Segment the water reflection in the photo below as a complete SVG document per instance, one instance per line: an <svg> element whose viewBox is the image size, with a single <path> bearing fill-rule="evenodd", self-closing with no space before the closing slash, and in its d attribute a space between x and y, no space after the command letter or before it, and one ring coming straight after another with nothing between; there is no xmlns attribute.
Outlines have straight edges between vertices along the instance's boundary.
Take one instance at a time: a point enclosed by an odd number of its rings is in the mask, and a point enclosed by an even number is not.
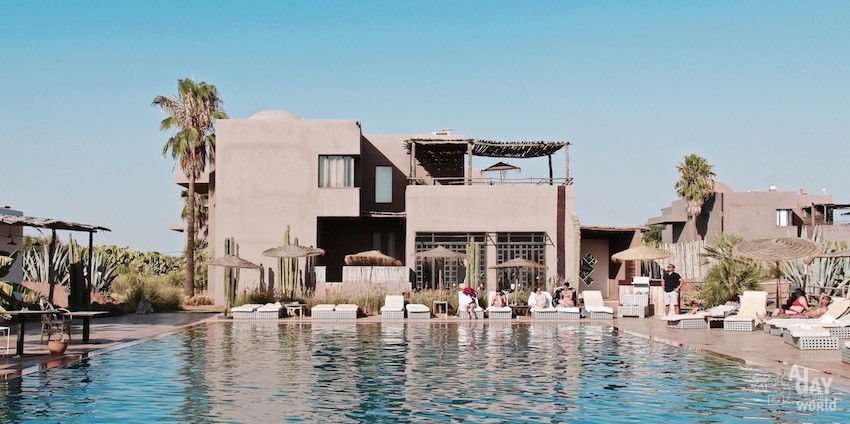
<svg viewBox="0 0 850 424"><path fill-rule="evenodd" d="M163 421L196 422L261 422L287 420L330 422L455 420L460 421L681 421L734 421L752 419L840 421L847 410L818 416L792 411L794 405L768 405L765 397L750 390L753 379L762 375L729 362L614 332L609 326L575 322L516 324L510 322L414 323L399 322L378 324L335 323L279 324L273 321L210 325L152 341L64 367L1 383L0 421L9 422L32 420L72 422L140 422ZM846 408L845 396L837 404Z"/></svg>

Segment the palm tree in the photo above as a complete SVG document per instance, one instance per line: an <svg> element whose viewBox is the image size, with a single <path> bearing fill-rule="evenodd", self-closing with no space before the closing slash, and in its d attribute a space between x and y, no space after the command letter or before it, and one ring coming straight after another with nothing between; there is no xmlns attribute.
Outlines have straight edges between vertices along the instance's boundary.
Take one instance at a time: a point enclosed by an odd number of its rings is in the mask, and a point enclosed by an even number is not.
<svg viewBox="0 0 850 424"><path fill-rule="evenodd" d="M206 227L208 219L208 194L196 193L194 201L195 209L195 231L200 231L200 229ZM188 190L181 190L181 198L183 198L185 203L183 210L181 212L181 220L186 220L189 214L188 195Z"/></svg>
<svg viewBox="0 0 850 424"><path fill-rule="evenodd" d="M180 167L189 180L188 190L191 195L187 196L187 209L191 211L195 210L195 182L205 170L208 160L214 160L215 145L214 120L228 118L222 107L223 102L214 86L188 78L178 80L178 94L169 97L158 96L153 100L153 104L169 115L161 121L162 131L173 130L174 134L168 139L162 151L163 158L170 154L177 161ZM186 276L184 284L184 294L190 297L194 295L195 253L195 214L190 212L187 216L187 236L184 256L186 261Z"/></svg>
<svg viewBox="0 0 850 424"><path fill-rule="evenodd" d="M677 164L677 169L679 173L679 178L675 184L676 194L685 199L687 206L687 216L693 227L696 234L696 218L700 215L704 203L714 194L714 182L713 178L716 174L712 170L712 166L703 158L695 154L692 154L685 157L684 162Z"/></svg>
<svg viewBox="0 0 850 424"><path fill-rule="evenodd" d="M711 265L699 290L699 297L704 306L710 307L722 304L740 295L746 290L760 290L759 280L764 276L764 271L760 263L752 260L738 258L733 253L734 247L745 240L739 235L720 233L715 237L715 244L706 246L700 255L705 263Z"/></svg>

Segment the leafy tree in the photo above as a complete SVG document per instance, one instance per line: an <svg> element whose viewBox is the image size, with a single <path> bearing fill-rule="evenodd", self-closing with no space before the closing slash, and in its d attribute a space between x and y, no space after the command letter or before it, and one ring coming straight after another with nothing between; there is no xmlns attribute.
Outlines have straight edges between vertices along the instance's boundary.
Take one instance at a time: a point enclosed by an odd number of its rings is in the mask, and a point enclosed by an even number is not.
<svg viewBox="0 0 850 424"><path fill-rule="evenodd" d="M208 161L214 161L215 145L214 122L218 119L228 118L222 107L223 102L214 86L188 78L178 80L178 94L169 97L157 96L152 103L169 115L161 121L162 131L174 130L173 136L169 137L162 151L164 157L170 154L177 162L189 181L187 207L189 211L195 211L195 182L205 170ZM184 284L184 294L190 297L194 295L195 265L195 214L190 212L187 216L187 235L184 256L186 263L186 274Z"/></svg>
<svg viewBox="0 0 850 424"><path fill-rule="evenodd" d="M699 297L703 305L710 307L719 305L733 299L747 290L756 290L760 289L759 280L765 275L761 264L757 261L740 259L733 254L733 247L744 241L743 237L732 234L721 233L716 236L714 245L707 245L701 255L707 263L712 263L705 277L699 293Z"/></svg>
<svg viewBox="0 0 850 424"><path fill-rule="evenodd" d="M675 184L676 194L685 199L687 206L687 212L688 220L696 234L696 218L700 215L703 205L714 194L714 182L713 177L717 175L712 171L712 166L703 158L695 154L692 154L685 157L683 161L676 166L679 173L679 178Z"/></svg>

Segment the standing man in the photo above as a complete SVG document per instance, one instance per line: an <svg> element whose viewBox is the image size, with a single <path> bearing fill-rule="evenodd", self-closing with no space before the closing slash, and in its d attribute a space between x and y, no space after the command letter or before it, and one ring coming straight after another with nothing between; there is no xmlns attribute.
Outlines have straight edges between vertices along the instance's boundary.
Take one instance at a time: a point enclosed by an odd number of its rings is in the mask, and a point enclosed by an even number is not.
<svg viewBox="0 0 850 424"><path fill-rule="evenodd" d="M668 263L666 272L663 275L665 294L665 305L668 306L672 307L676 314L680 314L679 305L679 293L682 283L681 276L675 272L675 266ZM671 314L669 307L668 307L666 311L668 315Z"/></svg>

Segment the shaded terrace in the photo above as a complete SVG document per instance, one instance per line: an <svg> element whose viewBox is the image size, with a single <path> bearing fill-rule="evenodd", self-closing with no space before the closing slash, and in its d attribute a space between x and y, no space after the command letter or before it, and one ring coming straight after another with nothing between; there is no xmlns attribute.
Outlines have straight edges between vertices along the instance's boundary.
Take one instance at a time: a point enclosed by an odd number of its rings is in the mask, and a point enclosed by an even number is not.
<svg viewBox="0 0 850 424"><path fill-rule="evenodd" d="M538 185L572 185L572 179L569 175L569 147L572 143L563 141L503 142L488 140L462 139L410 139L405 141L410 160L408 182L415 185L424 184L472 185L476 184L501 185L529 184ZM473 156L484 157L525 159L543 157L548 157L548 178L474 178L473 173L472 160ZM565 178L554 178L552 156L563 148L565 152L564 166ZM417 163L428 173L428 177L417 176ZM464 166L464 154L468 157Z"/></svg>

